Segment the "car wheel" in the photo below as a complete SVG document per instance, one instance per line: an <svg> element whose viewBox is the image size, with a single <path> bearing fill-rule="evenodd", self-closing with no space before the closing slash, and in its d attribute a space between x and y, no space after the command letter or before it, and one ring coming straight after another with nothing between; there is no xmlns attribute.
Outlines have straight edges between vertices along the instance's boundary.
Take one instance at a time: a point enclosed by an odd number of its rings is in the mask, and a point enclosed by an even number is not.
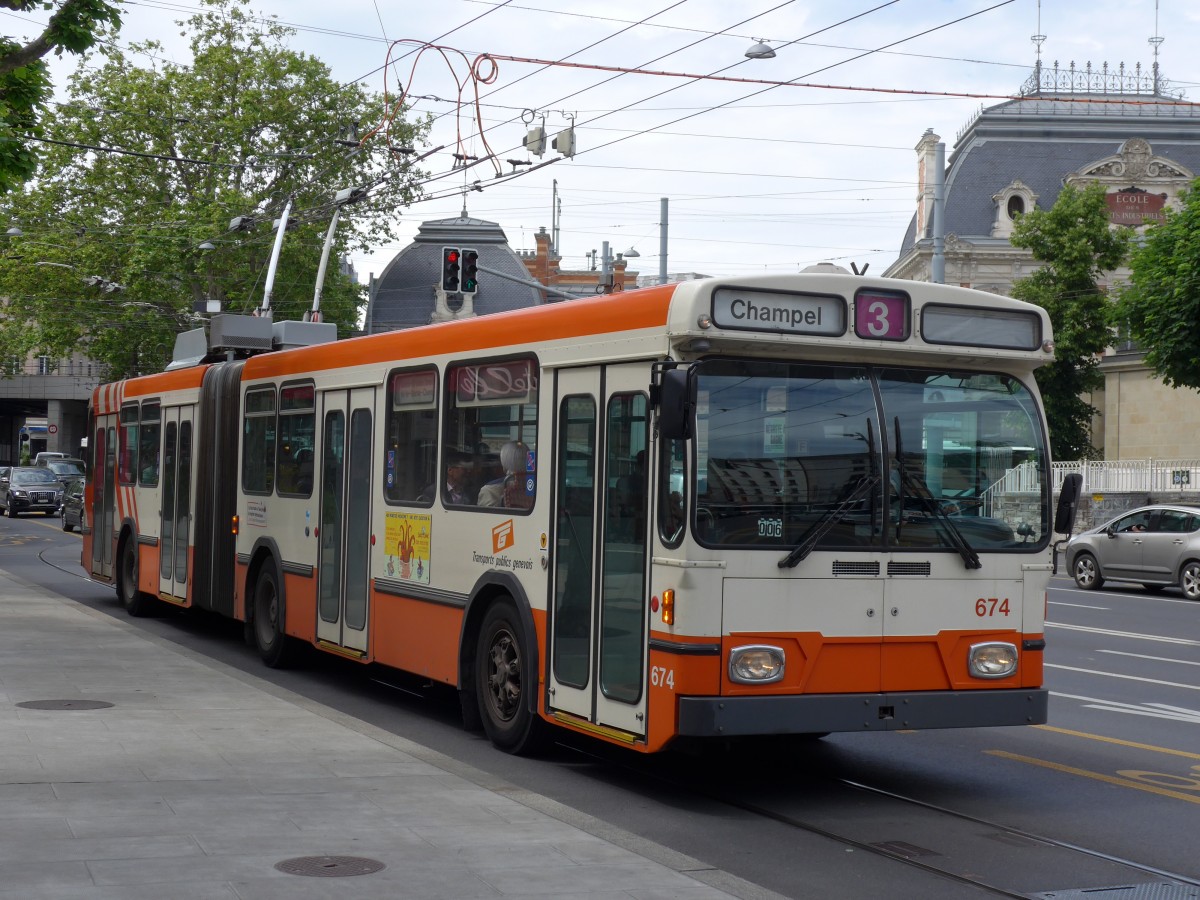
<svg viewBox="0 0 1200 900"><path fill-rule="evenodd" d="M66 513L65 508L61 513L61 518L62 530L65 532L71 532L74 526L73 526L68 522Z"/></svg>
<svg viewBox="0 0 1200 900"><path fill-rule="evenodd" d="M1075 583L1081 590L1093 590L1103 586L1104 580L1100 573L1100 568L1095 558L1090 553L1079 553L1072 566L1072 572Z"/></svg>
<svg viewBox="0 0 1200 900"><path fill-rule="evenodd" d="M129 536L125 541L120 552L120 561L117 574L117 592L122 605L132 617L143 617L149 615L155 599L138 589L138 553L136 540Z"/></svg>
<svg viewBox="0 0 1200 900"><path fill-rule="evenodd" d="M1200 562L1194 561L1189 561L1182 566L1179 584L1186 599L1194 601L1200 600Z"/></svg>
<svg viewBox="0 0 1200 900"><path fill-rule="evenodd" d="M271 565L267 564L261 570L254 589L253 630L260 657L267 666L273 668L286 668L294 662L296 647L294 640L286 634L283 601L275 572Z"/></svg>
<svg viewBox="0 0 1200 900"><path fill-rule="evenodd" d="M493 603L483 619L476 650L475 663L476 695L485 732L496 747L512 754L530 753L537 748L544 731L544 723L530 708L527 690L535 689L536 673L530 669L528 652L523 640L516 606L509 599Z"/></svg>
<svg viewBox="0 0 1200 900"><path fill-rule="evenodd" d="M18 514L14 505L10 501L6 508L6 512L9 518L18 518Z"/></svg>

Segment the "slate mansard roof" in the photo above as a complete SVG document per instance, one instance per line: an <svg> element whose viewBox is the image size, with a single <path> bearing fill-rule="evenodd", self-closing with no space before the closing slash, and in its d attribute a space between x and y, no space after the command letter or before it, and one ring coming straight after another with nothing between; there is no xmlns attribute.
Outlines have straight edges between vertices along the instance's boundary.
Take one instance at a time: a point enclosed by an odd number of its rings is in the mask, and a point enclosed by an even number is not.
<svg viewBox="0 0 1200 900"><path fill-rule="evenodd" d="M993 196L1018 179L1038 195L1037 206L1045 210L1052 207L1068 175L1116 153L1126 139L1139 138L1149 141L1155 157L1166 157L1194 172L1200 172L1200 107L1157 95L1093 95L1089 97L1038 94L985 109L964 129L948 162L945 198L945 233L969 239L989 238L996 216ZM916 218L915 213L902 240L901 257L910 251L915 243Z"/></svg>

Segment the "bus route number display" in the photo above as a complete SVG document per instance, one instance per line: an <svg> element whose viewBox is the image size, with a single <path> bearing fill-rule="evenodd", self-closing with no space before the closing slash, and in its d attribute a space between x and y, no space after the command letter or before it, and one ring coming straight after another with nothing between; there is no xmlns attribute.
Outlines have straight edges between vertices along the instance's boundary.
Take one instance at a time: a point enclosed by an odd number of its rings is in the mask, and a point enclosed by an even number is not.
<svg viewBox="0 0 1200 900"><path fill-rule="evenodd" d="M859 338L871 340L896 341L906 341L910 334L910 298L905 294L897 292L862 290L857 293L855 299L855 333Z"/></svg>

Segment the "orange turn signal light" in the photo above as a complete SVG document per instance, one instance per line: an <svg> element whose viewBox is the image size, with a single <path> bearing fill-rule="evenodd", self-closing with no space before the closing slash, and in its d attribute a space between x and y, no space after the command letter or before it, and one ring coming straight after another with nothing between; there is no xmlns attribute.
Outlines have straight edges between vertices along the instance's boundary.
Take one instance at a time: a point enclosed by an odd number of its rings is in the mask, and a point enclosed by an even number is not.
<svg viewBox="0 0 1200 900"><path fill-rule="evenodd" d="M673 625L674 619L675 591L671 587L662 591L661 612L661 618L664 625Z"/></svg>

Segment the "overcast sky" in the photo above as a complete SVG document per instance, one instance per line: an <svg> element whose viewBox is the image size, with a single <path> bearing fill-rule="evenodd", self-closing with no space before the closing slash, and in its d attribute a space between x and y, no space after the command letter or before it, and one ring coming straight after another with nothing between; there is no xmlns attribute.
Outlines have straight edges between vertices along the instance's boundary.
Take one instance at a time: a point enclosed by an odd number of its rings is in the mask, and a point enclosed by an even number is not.
<svg viewBox="0 0 1200 900"><path fill-rule="evenodd" d="M544 122L551 137L575 118L577 155L499 184L490 165L453 173L456 78L466 80L468 62L453 56L454 74L438 54L424 53L409 86L417 112L438 115L430 141L449 146L422 164L441 177L425 186L429 199L398 210L405 239L353 259L361 277L378 274L423 221L457 216L463 207L463 185L479 179L484 191L465 195L469 215L501 224L513 249L533 249L535 232L551 226L552 182L557 181L562 213L559 246L565 268L585 268L588 254L609 240L613 254L634 248L641 254L629 267L651 275L659 270L660 198L669 198L668 271L728 275L793 272L820 261L866 264L878 275L894 260L915 204L916 160L913 148L928 127L943 137L948 151L977 110L1000 99L921 96L904 91L1009 96L1019 91L1036 59L1031 35L1044 34L1043 63L1151 65L1153 35L1165 37L1158 54L1162 74L1188 99L1200 101L1200 5L1193 0L1044 0L943 0L740 0L608 0L604 3L567 0L254 0L250 8L296 27L292 47L325 60L336 78L383 91L385 58L390 41L429 41L461 51L467 61L483 54L774 82L796 81L858 90L683 79L660 74L630 74L499 60L494 82L479 88L486 139L509 174L509 159L548 161L559 154L531 157L521 148L528 118ZM172 23L197 9L192 1L128 0L120 44L157 37L176 61L187 62L186 43ZM474 106L461 107L467 153L487 153L473 123ZM0 12L5 33L24 37L32 17ZM743 53L759 37L777 49L775 59L748 60ZM410 79L412 56L391 69L387 86Z"/></svg>

